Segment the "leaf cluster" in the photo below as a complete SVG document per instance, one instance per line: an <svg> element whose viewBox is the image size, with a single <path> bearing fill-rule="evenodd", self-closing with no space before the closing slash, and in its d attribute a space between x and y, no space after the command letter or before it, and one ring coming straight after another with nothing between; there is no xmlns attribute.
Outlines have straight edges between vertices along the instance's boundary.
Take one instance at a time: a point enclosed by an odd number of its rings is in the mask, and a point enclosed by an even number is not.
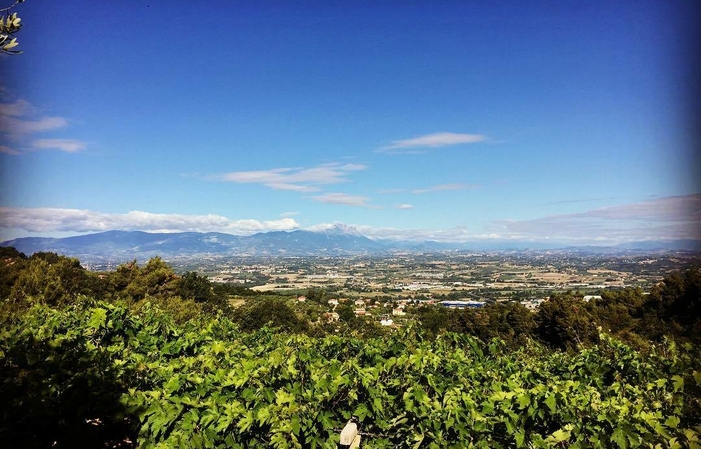
<svg viewBox="0 0 701 449"><path fill-rule="evenodd" d="M1 10L0 11L0 53L9 54L19 54L23 52L13 49L19 45L19 44L14 36L21 28L21 18L15 13L9 13L9 10L18 4L24 2L24 0L18 0L10 6Z"/></svg>
<svg viewBox="0 0 701 449"><path fill-rule="evenodd" d="M225 316L203 317L180 324L155 306L144 307L137 315L124 306L81 299L69 307L54 308L38 303L0 333L0 438L27 448L40 437L33 429L41 429L58 446L70 447L71 436L93 425L92 433L109 441L133 441L138 447L291 448L336 447L339 430L350 417L356 417L368 446L379 448L472 448L571 447L576 448L699 447L701 373L695 348L666 343L644 354L604 334L596 345L576 352L551 352L532 342L515 351L507 351L501 339L487 343L466 334L445 333L431 340L419 329L411 328L382 339L361 340L354 337L313 338L303 335L285 335L266 328L248 334Z"/></svg>

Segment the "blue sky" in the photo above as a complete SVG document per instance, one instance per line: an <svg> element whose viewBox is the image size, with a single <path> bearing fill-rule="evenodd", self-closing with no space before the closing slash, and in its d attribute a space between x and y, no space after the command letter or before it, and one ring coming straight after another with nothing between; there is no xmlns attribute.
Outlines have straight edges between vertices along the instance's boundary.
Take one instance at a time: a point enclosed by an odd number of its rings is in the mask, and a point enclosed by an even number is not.
<svg viewBox="0 0 701 449"><path fill-rule="evenodd" d="M351 225L370 237L462 241L491 238L604 244L647 239L700 238L701 196L695 166L701 165L693 137L691 88L698 61L692 58L700 12L695 1L590 2L348 2L187 2L162 0L117 2L28 0L14 9L24 22L18 37L23 55L0 58L0 240L23 236L63 236L114 229L157 231L213 231L240 234L274 230L322 229L336 222Z"/></svg>

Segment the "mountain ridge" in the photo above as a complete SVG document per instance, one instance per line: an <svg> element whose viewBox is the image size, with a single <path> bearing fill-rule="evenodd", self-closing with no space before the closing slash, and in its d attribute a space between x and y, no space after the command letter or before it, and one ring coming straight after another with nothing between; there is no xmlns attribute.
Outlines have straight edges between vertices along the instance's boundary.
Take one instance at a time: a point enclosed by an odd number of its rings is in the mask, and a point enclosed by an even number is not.
<svg viewBox="0 0 701 449"><path fill-rule="evenodd" d="M160 256L165 258L204 255L235 256L339 256L388 253L400 251L428 252L458 250L491 251L539 251L558 250L588 253L605 253L647 251L701 251L701 240L650 241L625 243L613 246L577 246L553 243L497 240L452 243L429 241L404 241L374 240L360 234L354 227L336 226L320 231L297 230L291 231L274 231L243 236L213 232L152 233L141 231L124 231L118 230L61 238L29 237L19 238L2 242L0 246L11 246L26 254L42 251L50 251L76 257L95 256L127 259Z"/></svg>

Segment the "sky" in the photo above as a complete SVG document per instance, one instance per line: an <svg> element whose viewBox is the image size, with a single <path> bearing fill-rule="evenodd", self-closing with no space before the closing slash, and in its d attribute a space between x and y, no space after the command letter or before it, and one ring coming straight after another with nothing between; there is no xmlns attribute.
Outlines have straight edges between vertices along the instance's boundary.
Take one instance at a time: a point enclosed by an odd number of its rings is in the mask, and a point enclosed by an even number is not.
<svg viewBox="0 0 701 449"><path fill-rule="evenodd" d="M621 2L595 1L386 2L148 1L29 0L14 7L24 26L16 35L22 55L0 56L0 240L29 236L65 236L112 230L225 232L242 235L269 231L322 230L341 222L372 238L459 242L493 239L612 245L629 241L701 238L701 177L695 80L701 71L697 51L701 16L699 3L685 0Z"/></svg>

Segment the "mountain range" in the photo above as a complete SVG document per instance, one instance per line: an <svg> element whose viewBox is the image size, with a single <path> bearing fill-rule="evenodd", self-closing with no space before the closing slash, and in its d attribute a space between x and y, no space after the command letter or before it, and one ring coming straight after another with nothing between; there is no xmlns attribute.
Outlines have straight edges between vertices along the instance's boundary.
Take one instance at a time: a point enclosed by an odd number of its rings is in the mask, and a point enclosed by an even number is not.
<svg viewBox="0 0 701 449"><path fill-rule="evenodd" d="M650 241L629 243L610 247L590 246L575 247L562 244L497 240L462 243L452 243L376 240L365 237L352 227L339 225L323 231L315 232L302 230L259 233L248 236L239 236L223 233L200 233L194 232L172 233L150 233L138 231L110 231L85 235L61 238L27 237L1 242L0 246L11 246L28 255L40 251L50 251L78 258L142 259L157 256L167 258L209 255L218 256L335 256L388 253L400 251L427 252L453 250L493 251L552 250L564 250L591 253L631 252L646 251L701 251L701 240Z"/></svg>

